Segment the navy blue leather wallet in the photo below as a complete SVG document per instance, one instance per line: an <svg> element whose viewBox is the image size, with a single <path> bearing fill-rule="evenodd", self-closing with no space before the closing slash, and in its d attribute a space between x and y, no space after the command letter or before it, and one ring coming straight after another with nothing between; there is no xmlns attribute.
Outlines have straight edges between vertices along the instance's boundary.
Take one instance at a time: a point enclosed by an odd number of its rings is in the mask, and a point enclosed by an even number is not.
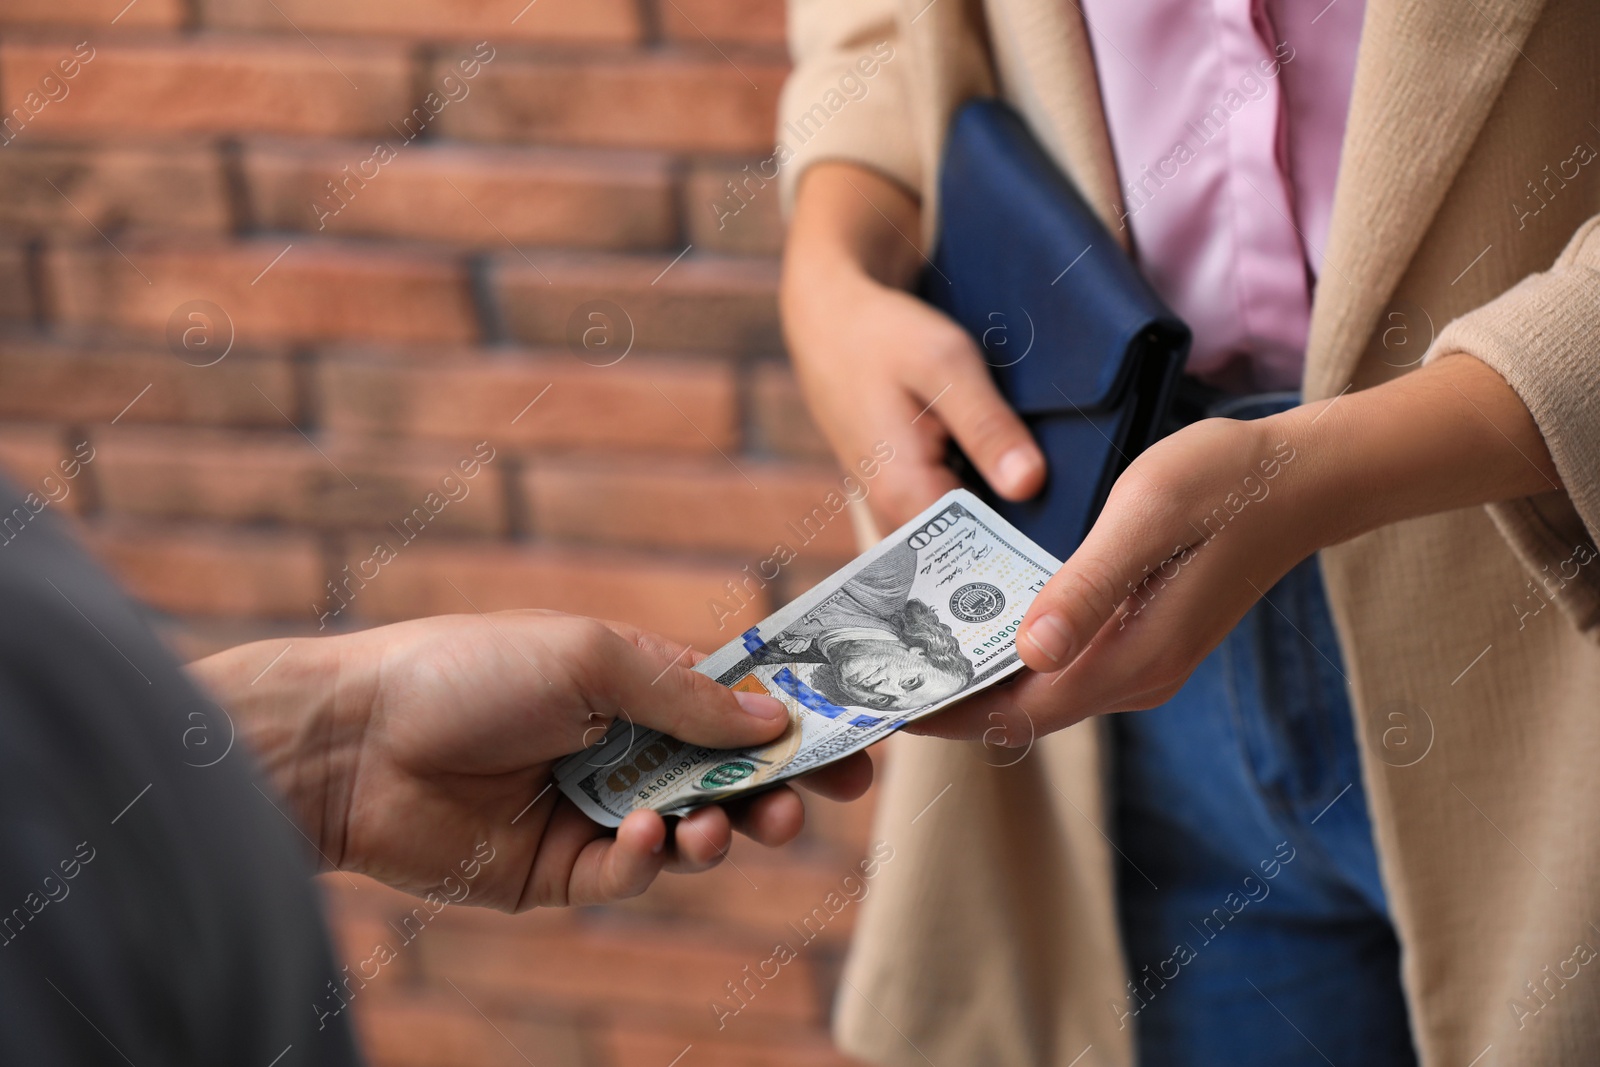
<svg viewBox="0 0 1600 1067"><path fill-rule="evenodd" d="M922 279L920 295L961 324L975 338L1002 395L1025 420L1047 457L1049 478L1038 498L1019 504L1002 501L986 490L959 454L952 460L998 512L1062 560L1078 547L1100 510L1114 481L1137 454L1161 435L1190 346L1190 330L1158 298L1114 238L1008 104L981 98L960 107L949 128L940 181L941 215L931 266Z"/></svg>

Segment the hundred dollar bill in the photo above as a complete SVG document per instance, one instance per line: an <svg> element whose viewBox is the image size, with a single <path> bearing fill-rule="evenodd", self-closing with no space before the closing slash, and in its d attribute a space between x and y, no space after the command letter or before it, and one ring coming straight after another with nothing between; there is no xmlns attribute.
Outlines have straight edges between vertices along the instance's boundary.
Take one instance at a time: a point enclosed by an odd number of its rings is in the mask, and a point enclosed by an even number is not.
<svg viewBox="0 0 1600 1067"><path fill-rule="evenodd" d="M598 744L561 762L555 770L559 787L591 820L614 827L631 811L644 807L673 815L766 788L839 760L1022 669L1014 639L1029 604L1061 564L967 491L957 489L815 588L714 652L694 668L729 688L772 695L789 708L789 728L777 740L757 748L721 750L694 745L619 719Z"/></svg>

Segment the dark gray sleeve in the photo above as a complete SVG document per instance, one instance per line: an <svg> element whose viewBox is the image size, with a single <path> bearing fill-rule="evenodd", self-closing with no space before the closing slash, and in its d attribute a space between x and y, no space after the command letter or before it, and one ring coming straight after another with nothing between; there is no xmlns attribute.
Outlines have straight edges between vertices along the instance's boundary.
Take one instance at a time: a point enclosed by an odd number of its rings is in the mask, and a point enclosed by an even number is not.
<svg viewBox="0 0 1600 1067"><path fill-rule="evenodd" d="M201 695L130 604L52 520L48 509L37 515L9 485L0 484L0 1012L0 1063L181 1065L226 1064L292 1067L359 1063L346 1014L321 1017L336 970L306 857L309 847L285 818L222 710Z"/></svg>

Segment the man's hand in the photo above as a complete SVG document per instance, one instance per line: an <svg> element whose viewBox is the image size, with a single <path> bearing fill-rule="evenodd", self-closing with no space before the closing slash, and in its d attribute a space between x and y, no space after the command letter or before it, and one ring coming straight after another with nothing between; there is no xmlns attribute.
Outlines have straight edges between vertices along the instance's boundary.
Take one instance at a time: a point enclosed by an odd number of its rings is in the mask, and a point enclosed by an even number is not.
<svg viewBox="0 0 1600 1067"><path fill-rule="evenodd" d="M508 911L540 906L592 904L639 894L662 870L699 871L721 862L735 827L765 845L791 841L803 825L803 806L794 791L782 787L728 808L708 807L679 820L670 842L665 821L653 811L634 812L612 835L587 819L552 785L553 763L598 741L612 722L623 719L693 742L722 748L765 743L781 733L788 720L782 704L768 697L732 692L686 667L698 658L660 638L618 625L551 612L511 611L487 615L433 617L341 636L293 640L291 650L262 674L283 643L258 641L193 663L191 671L236 719L328 866L363 873L416 894L431 892L478 860L467 901ZM823 795L852 800L871 784L871 764L864 756L826 769L803 783Z"/></svg>
<svg viewBox="0 0 1600 1067"><path fill-rule="evenodd" d="M1142 453L1118 481L1088 537L1034 601L1019 630L1017 650L1032 672L907 729L913 732L1017 745L1099 713L1151 708L1167 701L1258 599L1297 563L1324 547L1407 518L1560 489L1559 478L1533 418L1508 384L1480 360L1453 353L1386 384L1255 421L1207 420L1185 428Z"/></svg>
<svg viewBox="0 0 1600 1067"><path fill-rule="evenodd" d="M786 249L780 304L788 345L811 410L846 470L873 456L878 441L894 448L894 459L884 464L868 503L884 528L896 528L958 484L945 462L947 440L954 439L992 487L1007 499L1027 499L1044 483L1045 459L1023 424L999 395L976 345L956 323L906 292L925 262L917 246L919 207L907 191L876 173L851 164L823 163L808 169L801 184Z"/></svg>

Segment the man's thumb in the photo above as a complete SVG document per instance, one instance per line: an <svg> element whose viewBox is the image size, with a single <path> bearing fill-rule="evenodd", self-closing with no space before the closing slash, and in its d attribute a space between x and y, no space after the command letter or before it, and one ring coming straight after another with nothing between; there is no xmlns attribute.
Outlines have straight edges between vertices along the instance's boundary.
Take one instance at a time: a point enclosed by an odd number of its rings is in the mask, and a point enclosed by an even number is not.
<svg viewBox="0 0 1600 1067"><path fill-rule="evenodd" d="M788 723L788 709L777 699L763 694L729 690L701 673L674 664L641 685L636 678L619 697L619 702L637 723L691 743L721 748L728 748L767 743L777 737Z"/></svg>

